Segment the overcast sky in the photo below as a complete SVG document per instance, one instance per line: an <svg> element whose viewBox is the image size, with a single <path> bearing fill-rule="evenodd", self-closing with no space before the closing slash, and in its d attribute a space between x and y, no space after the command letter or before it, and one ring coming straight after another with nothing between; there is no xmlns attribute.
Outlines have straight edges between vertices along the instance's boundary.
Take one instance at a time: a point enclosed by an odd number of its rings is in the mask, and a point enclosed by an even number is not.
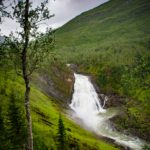
<svg viewBox="0 0 150 150"><path fill-rule="evenodd" d="M61 26L76 16L84 12L108 1L109 0L50 0L50 1L48 6L51 13L52 14L56 15L47 22L45 23L48 25L42 25L40 29L42 31L44 31L45 27L49 26L47 27L57 28ZM18 25L13 21L9 19L5 19L2 25L1 23L0 26L2 34L7 35L11 32L9 31L14 31L19 29ZM39 0L32 0L35 6L36 5L39 3Z"/></svg>

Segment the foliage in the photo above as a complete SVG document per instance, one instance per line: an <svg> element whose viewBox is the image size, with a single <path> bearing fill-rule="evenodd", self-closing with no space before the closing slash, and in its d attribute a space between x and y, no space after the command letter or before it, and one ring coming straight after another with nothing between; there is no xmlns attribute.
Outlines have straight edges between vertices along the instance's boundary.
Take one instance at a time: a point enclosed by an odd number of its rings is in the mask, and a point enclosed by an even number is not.
<svg viewBox="0 0 150 150"><path fill-rule="evenodd" d="M1 11L0 16L0 24L1 24L3 20L2 19L3 17L7 17L11 18L12 17L8 11L7 12L7 8L11 6L11 4L7 6L8 5L4 5L6 4L2 2L6 0L0 0L0 13Z"/></svg>
<svg viewBox="0 0 150 150"><path fill-rule="evenodd" d="M101 88L101 91L105 93L115 93L132 98L133 99L126 104L125 108L127 112L124 118L119 118L119 122L125 123L125 128L130 130L137 128L140 135L145 138L146 133L149 133L149 102L150 96L149 85L150 81L149 70L150 63L149 59L150 53L149 54L150 42L149 30L150 22L149 17L150 11L149 6L149 0L134 0L130 1L126 0L113 0L88 12L84 13L68 23L56 31L56 47L55 56L57 60L63 62L58 65L62 68L62 64L71 63L76 63L79 67L79 71L89 73L93 75L95 80ZM57 133L59 110L58 106L54 102L56 100L43 94L36 86L32 86L31 101L32 115L33 121L34 143L35 149L57 149L54 136L55 137ZM64 124L66 128L66 132L69 139L70 144L79 144L80 149L84 150L85 149L117 149L110 145L94 138L91 133L85 131L64 116L62 115ZM31 40L27 57L29 64L27 65L29 73L32 68L31 64L35 64L36 59L41 60L37 57L42 55L41 54L42 45L44 45L45 49L44 55L46 56L47 50L52 46L46 46L46 44L40 44L41 43L45 43L46 37L44 40L44 35L36 35L40 37L36 40ZM11 87L16 87L16 93L23 93L24 89L22 80L17 76L17 81L9 76L7 80L0 80L0 83L4 84L7 88L1 88L5 86L0 86L0 96L4 99L2 105L4 106L3 110L7 110L6 105L7 99L5 102L6 97L2 93L9 93ZM22 47L23 41L21 41L15 40L14 36L11 36L14 45L11 47L18 52L17 56L20 56L20 51L16 48ZM32 53L38 48L39 53L31 59L32 57ZM57 85L62 87L59 81L54 75ZM33 26L36 21L38 20L33 20ZM5 64L2 59L1 64ZM35 12L33 11L33 16L35 16ZM33 37L36 36L33 31ZM20 32L19 36L23 38ZM1 118L1 120L5 120L5 118ZM19 12L15 12L16 15Z"/></svg>
<svg viewBox="0 0 150 150"><path fill-rule="evenodd" d="M149 145L145 145L142 150L150 150L150 146Z"/></svg>
<svg viewBox="0 0 150 150"><path fill-rule="evenodd" d="M34 85L34 87L32 84L31 101L31 113L33 121L33 128L34 144L34 148L37 150L49 150L54 149L52 150L57 150L56 135L57 137L58 131L58 124L60 109L61 109L56 103L56 99L53 98L45 94L38 88ZM14 91L14 96L16 100L16 105L19 106L19 110L24 113L24 108L22 105L23 101L22 96L23 98L24 87L22 78L16 75L14 70L5 72L0 70L0 99L1 99L0 103L2 107L2 116L5 121L4 122L5 128L9 129L9 125L6 120L8 119L8 110L10 103L12 92L10 91ZM83 150L89 150L93 149L98 150L100 149L105 150L105 149L110 150L116 150L119 148L116 148L112 145L99 139L94 138L96 137L91 133L87 131L86 131L69 119L62 113L63 124L64 124L66 130L65 130L68 138L67 143L70 145L78 144L78 147ZM11 143L7 142L7 140L6 139L4 145L11 146ZM0 138L4 137L0 133ZM6 131L4 133L7 135ZM17 139L16 135L15 138ZM5 148L8 149L10 148Z"/></svg>
<svg viewBox="0 0 150 150"><path fill-rule="evenodd" d="M60 113L59 117L58 126L58 134L57 132L58 136L57 134L58 149L66 150L67 145L66 140L66 134L64 124Z"/></svg>
<svg viewBox="0 0 150 150"><path fill-rule="evenodd" d="M0 139L1 143L0 146L0 150L2 150L5 146L4 142L5 144L5 135L6 137L5 132L4 121L4 117L2 113L2 103L0 106Z"/></svg>
<svg viewBox="0 0 150 150"><path fill-rule="evenodd" d="M147 120L149 120L149 110L150 102L149 104L150 94L149 86L150 84L150 33L150 20L148 19L150 16L150 2L147 0L139 1L141 0L134 0L130 1L126 0L111 0L105 4L82 14L78 16L60 28L56 30L56 43L57 43L55 52L60 61L62 61L65 63L73 63L78 65L79 72L88 73L92 75L96 81L100 88L103 93L109 93L107 94L115 93L122 96L125 96L132 100L126 104L125 109L128 109L127 115L122 118L119 122L123 122L126 121L126 127L131 128L130 132L135 129L137 129L136 132L142 138L149 140L148 136L149 132L149 124ZM137 128L138 123L138 130Z"/></svg>
<svg viewBox="0 0 150 150"><path fill-rule="evenodd" d="M1 101L0 112L0 134L1 143L0 145L0 149L16 149L20 150L25 148L26 140L26 128L25 113L22 104L21 100L22 98L20 94L19 95L12 90L16 85L12 85L10 81L15 79L7 72L1 71L0 84L0 97Z"/></svg>
<svg viewBox="0 0 150 150"><path fill-rule="evenodd" d="M28 140L26 149L33 150L33 143L32 126L32 122L30 112L30 96L29 98L30 90L30 79L29 77L37 67L40 62L42 62L45 56L48 52L50 47L43 42L46 42L51 44L53 39L49 38L48 38L51 31L47 29L46 39L43 35L38 32L39 24L45 20L49 19L52 17L49 12L48 8L46 6L48 2L48 0L46 0L40 4L42 5L37 7L33 8L32 3L30 3L30 0L25 0L27 1L18 1L16 4L14 0L14 6L12 6L13 10L13 18L17 21L20 26L21 30L17 32L17 36L14 36L12 33L8 39L8 44L9 50L15 52L15 55L19 63L15 63L15 64L19 64L19 68L21 65L22 74L23 80L24 78L25 88L25 92L24 96L26 115L27 122L27 126ZM29 52L29 47L31 38L35 38L35 39L34 43L33 41L30 47L31 50ZM43 48L39 47L39 40L42 47ZM32 48L37 48L35 49L31 49Z"/></svg>
<svg viewBox="0 0 150 150"><path fill-rule="evenodd" d="M7 138L10 142L11 140L11 145L12 145L11 149L13 149L20 150L25 148L26 146L26 138L27 136L26 131L27 133L26 129L26 125L24 113L22 111L21 106L17 105L17 104L19 101L21 97L18 97L18 95L13 93L13 91L10 95L10 100L8 109L7 120Z"/></svg>

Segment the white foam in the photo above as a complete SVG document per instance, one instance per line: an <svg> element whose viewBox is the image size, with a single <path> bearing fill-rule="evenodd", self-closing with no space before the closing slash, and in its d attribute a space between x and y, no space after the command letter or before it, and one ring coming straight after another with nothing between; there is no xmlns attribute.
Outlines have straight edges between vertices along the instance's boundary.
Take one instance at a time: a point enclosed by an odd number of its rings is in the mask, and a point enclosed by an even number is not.
<svg viewBox="0 0 150 150"><path fill-rule="evenodd" d="M128 136L120 133L116 131L112 128L108 122L108 119L114 116L116 112L112 112L108 110L103 109L102 104L101 106L101 101L98 96L94 87L87 76L82 75L74 73L75 78L74 91L73 95L72 102L70 105L70 106L74 111L76 114L76 116L82 120L86 126L90 128L98 134L101 135L108 137L115 140L116 142L129 147L136 150L141 150L143 145L142 141L137 138Z"/></svg>

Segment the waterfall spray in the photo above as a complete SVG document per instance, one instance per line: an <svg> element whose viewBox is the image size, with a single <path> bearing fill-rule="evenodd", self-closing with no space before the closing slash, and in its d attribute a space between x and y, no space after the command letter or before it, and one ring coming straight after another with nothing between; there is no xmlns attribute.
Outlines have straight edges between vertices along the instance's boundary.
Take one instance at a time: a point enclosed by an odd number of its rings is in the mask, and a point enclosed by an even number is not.
<svg viewBox="0 0 150 150"><path fill-rule="evenodd" d="M76 115L76 117L80 118L82 120L86 127L90 128L93 131L98 134L109 138L115 140L115 142L127 147L129 147L132 149L137 150L141 150L144 142L137 138L128 136L120 133L114 130L111 126L109 122L109 119L113 117L117 113L104 109L105 104L108 99L108 97L105 97L104 102L102 107L101 103L101 99L99 99L99 98L94 87L87 76L82 75L74 73L76 74L73 75L75 76L74 91L72 102L70 105L70 106L74 111Z"/></svg>

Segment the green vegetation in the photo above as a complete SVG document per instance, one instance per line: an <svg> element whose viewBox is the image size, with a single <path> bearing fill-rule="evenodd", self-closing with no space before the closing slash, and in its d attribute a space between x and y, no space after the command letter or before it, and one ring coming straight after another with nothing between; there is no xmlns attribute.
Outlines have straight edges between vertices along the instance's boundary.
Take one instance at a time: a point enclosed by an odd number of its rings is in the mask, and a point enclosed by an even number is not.
<svg viewBox="0 0 150 150"><path fill-rule="evenodd" d="M64 125L63 121L61 117L61 113L59 116L58 127L57 139L58 143L57 146L58 144L58 149L66 150L67 148L66 138L66 134Z"/></svg>
<svg viewBox="0 0 150 150"><path fill-rule="evenodd" d="M20 98L18 94L10 93L10 101L8 105L9 105L8 108L8 112L6 121L7 125L7 139L5 139L11 141L12 145L13 146L8 149L13 149L20 150L25 148L26 138L27 134L25 118L24 114L21 109L21 105L17 105L17 101L19 103ZM11 93L13 90L12 88L12 90Z"/></svg>
<svg viewBox="0 0 150 150"><path fill-rule="evenodd" d="M126 116L120 116L116 122L120 125L121 122L126 122L125 126L121 125L122 127L139 136L149 141L150 127L149 121L150 91L150 39L150 0L110 0L109 2L82 14L71 21L56 31L56 55L61 56L61 60L65 63L74 63L78 65L79 71L88 73L92 75L99 86L102 92L108 94L115 93L121 96L125 96L132 100L128 101L124 109Z"/></svg>
<svg viewBox="0 0 150 150"><path fill-rule="evenodd" d="M31 111L33 126L34 145L34 149L39 150L46 150L57 149L58 122L59 118L60 111L62 110L56 103L57 100L47 95L42 92L34 85L32 85L31 90ZM26 132L20 131L26 127L23 125L19 126L19 134L17 132L18 128L14 128L14 123L17 123L15 119L19 118L19 124L22 124L21 120L25 121L24 117L25 113L23 105L23 94L25 89L24 84L22 78L16 75L15 70L4 71L4 68L1 68L0 75L0 97L1 101L0 110L0 120L1 124L0 128L9 129L7 128L13 127L10 131L13 131L14 136L13 137L14 143L19 137L19 142L24 144L27 142L20 140L24 135L26 138ZM66 137L67 142L70 149L73 147L80 147L81 150L94 149L100 150L98 149L106 150L104 149L112 150L119 149L103 141L98 139L91 133L86 131L79 126L75 124L72 120L62 113L62 117L63 123L65 127ZM4 130L0 130L1 134L0 135L0 139L2 139L6 136L10 136L12 134L8 134ZM3 141L5 146L11 146L10 140L6 137ZM8 124L7 122L8 116L7 114L15 114L10 118L14 118L12 122ZM12 112L19 111L20 116ZM15 106L11 104L15 102ZM21 132L24 133L20 135ZM7 147L6 147L8 149L12 149ZM22 148L18 148L19 150ZM18 108L19 105L19 110Z"/></svg>
<svg viewBox="0 0 150 150"><path fill-rule="evenodd" d="M58 91L53 95L63 93L58 97L66 102L71 92L72 84L72 77L69 70L65 67L66 63L73 63L78 65L78 71L91 74L100 88L102 92L108 94L115 93L121 96L125 96L129 99L123 107L125 113L114 120L118 125L118 128L122 129L126 129L146 140L149 141L150 127L149 119L150 93L150 27L150 4L149 0L110 0L108 3L82 14L71 21L56 31L56 42L55 61L44 60L43 67L39 66L40 70L32 75L31 96L30 94L31 104L31 113L33 125L34 149L37 150L54 150L58 149L58 132L58 128L64 131L67 149L96 150L116 150L115 146L107 143L100 139L95 137L92 133L86 131L72 121L68 116L64 114L61 105L58 105L59 100L51 96L48 90L51 86L51 82L54 88L51 90ZM27 143L25 112L23 105L24 101L23 100L25 88L23 80L21 77L16 75L15 71L21 71L17 65L14 71L13 66L20 63L20 59L16 59L17 46L11 54L8 46L0 47L0 132L0 149L23 149L26 147ZM39 50L38 56L42 55L41 51L42 47L42 39L47 36L42 35L41 42L37 42ZM34 41L30 46L29 53L35 53L30 49L34 49ZM47 50L51 46L44 45ZM61 121L59 117L60 112L62 112ZM32 68L32 62L27 66ZM147 145L145 149L149 148Z"/></svg>
<svg viewBox="0 0 150 150"><path fill-rule="evenodd" d="M31 150L33 150L33 140L32 123L30 111L30 77L34 71L34 70L38 68L41 63L49 53L48 53L51 49L53 40L51 36L51 29L46 28L48 29L47 30L44 36L44 34L39 32L38 29L41 23L46 20L51 18L54 15L50 15L50 13L47 7L48 1L49 0L43 0L39 6L33 6L32 2L29 1L31 0L24 0L26 1L8 2L8 5L4 0L4 4L2 0L0 3L0 7L1 13L0 18L0 22L2 22L1 18L4 17L9 17L9 14L11 19L15 20L19 26L19 30L15 32L15 37L13 31L11 31L11 33L3 42L2 40L2 45L4 45L4 48L8 48L9 49L9 53L14 53L15 58L16 56L15 63L16 69L20 69L18 70L21 71L21 75L24 81L25 85L24 100L24 104L26 116L27 132L27 140L26 149ZM19 148L17 147L13 147L13 149ZM12 13L10 10L8 9L12 9ZM0 48L0 52L1 54L1 50ZM5 54L2 53L4 56ZM18 130L17 133L19 132Z"/></svg>
<svg viewBox="0 0 150 150"><path fill-rule="evenodd" d="M21 150L25 148L26 146L26 137L27 133L26 128L26 123L25 119L24 110L22 103L21 104L22 97L21 93L16 93L14 89L14 88L18 88L18 85L16 84L13 85L13 78L9 78L10 76L10 74L2 74L2 72L1 71L0 82L0 106L0 122L1 122L0 126L1 130L0 131L1 133L0 138L1 140L0 149L12 149ZM8 75L8 77L4 76L7 75Z"/></svg>

